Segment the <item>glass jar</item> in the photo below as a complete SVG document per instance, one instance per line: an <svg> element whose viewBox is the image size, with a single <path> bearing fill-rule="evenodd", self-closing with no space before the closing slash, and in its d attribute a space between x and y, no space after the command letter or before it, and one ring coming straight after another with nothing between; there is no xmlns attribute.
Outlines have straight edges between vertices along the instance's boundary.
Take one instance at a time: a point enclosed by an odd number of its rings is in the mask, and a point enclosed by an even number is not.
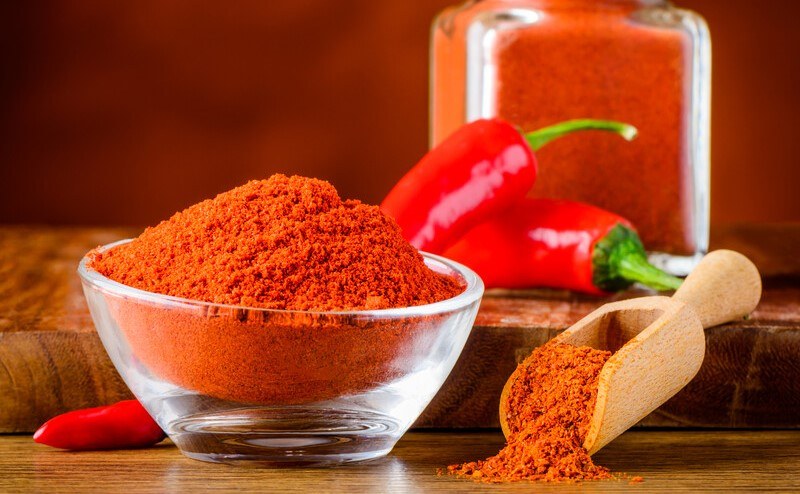
<svg viewBox="0 0 800 494"><path fill-rule="evenodd" d="M675 274L685 274L707 250L709 226L710 40L705 22L695 13L678 9L663 0L476 0L445 10L435 19L432 36L431 99L431 143L435 145L466 121L498 116L528 132L561 121L579 118L613 119L635 125L640 133L632 143L598 131L570 136L549 144L539 152L539 179L530 195L586 201L624 216L635 224L654 263Z"/></svg>

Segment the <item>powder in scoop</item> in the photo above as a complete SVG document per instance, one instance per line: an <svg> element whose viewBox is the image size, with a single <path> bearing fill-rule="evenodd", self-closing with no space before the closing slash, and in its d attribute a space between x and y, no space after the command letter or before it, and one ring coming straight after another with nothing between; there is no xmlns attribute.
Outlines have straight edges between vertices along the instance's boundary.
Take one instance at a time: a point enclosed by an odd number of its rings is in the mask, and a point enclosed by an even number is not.
<svg viewBox="0 0 800 494"><path fill-rule="evenodd" d="M548 343L534 351L519 368L508 397L507 418L510 432L506 446L496 455L485 460L450 466L446 469L451 474L487 482L507 482L525 480L559 481L564 480L594 480L612 477L607 468L595 466L582 444L587 433L596 398L600 371L612 352L563 344Z"/></svg>

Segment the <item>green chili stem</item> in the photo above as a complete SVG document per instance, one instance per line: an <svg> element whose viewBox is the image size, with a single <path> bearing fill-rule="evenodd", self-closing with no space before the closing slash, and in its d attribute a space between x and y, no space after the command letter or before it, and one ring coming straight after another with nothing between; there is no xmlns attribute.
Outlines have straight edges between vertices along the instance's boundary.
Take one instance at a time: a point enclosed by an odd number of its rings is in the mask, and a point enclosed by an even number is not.
<svg viewBox="0 0 800 494"><path fill-rule="evenodd" d="M531 147L534 151L538 150L551 141L576 131L593 130L599 130L613 132L630 141L634 139L638 133L637 128L629 124L613 121L590 119L577 119L563 122L528 133L523 134Z"/></svg>
<svg viewBox="0 0 800 494"><path fill-rule="evenodd" d="M630 256L620 260L618 270L621 277L638 282L659 291L670 290L675 290L681 286L682 280L668 274L653 266L642 256Z"/></svg>
<svg viewBox="0 0 800 494"><path fill-rule="evenodd" d="M660 291L677 289L684 281L662 271L649 263L642 243L635 231L619 223L595 244L592 258L593 268L593 282L596 287L606 291L616 291L626 288L634 282L638 282L649 287Z"/></svg>

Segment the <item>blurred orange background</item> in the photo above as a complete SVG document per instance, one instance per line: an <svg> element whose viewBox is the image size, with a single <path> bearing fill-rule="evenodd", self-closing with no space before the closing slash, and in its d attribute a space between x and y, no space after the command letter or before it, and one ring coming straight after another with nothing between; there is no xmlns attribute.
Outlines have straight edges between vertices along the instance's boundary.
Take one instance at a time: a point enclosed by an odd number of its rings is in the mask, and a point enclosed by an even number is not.
<svg viewBox="0 0 800 494"><path fill-rule="evenodd" d="M434 15L453 0L408 1L404 0L291 0L222 2L145 0L137 2L84 1L4 3L0 7L3 67L0 148L0 223L150 225L197 201L254 178L263 178L275 172L304 174L332 180L343 195L377 203L401 175L425 152L427 145L427 54L429 26ZM793 2L753 2L749 0L686 0L678 5L699 11L709 21L714 45L712 223L800 221L800 124L800 31L795 26L800 4Z"/></svg>

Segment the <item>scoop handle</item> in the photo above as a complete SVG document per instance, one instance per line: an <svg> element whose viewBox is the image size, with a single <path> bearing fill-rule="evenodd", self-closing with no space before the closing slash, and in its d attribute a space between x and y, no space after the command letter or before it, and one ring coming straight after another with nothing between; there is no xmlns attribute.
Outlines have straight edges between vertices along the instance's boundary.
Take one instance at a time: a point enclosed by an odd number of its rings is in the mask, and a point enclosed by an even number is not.
<svg viewBox="0 0 800 494"><path fill-rule="evenodd" d="M759 303L762 287L761 278L756 266L745 256L732 250L717 250L706 255L695 268L672 297L677 300L688 304L692 307L702 323L703 327L707 328L742 318L752 312Z"/></svg>

